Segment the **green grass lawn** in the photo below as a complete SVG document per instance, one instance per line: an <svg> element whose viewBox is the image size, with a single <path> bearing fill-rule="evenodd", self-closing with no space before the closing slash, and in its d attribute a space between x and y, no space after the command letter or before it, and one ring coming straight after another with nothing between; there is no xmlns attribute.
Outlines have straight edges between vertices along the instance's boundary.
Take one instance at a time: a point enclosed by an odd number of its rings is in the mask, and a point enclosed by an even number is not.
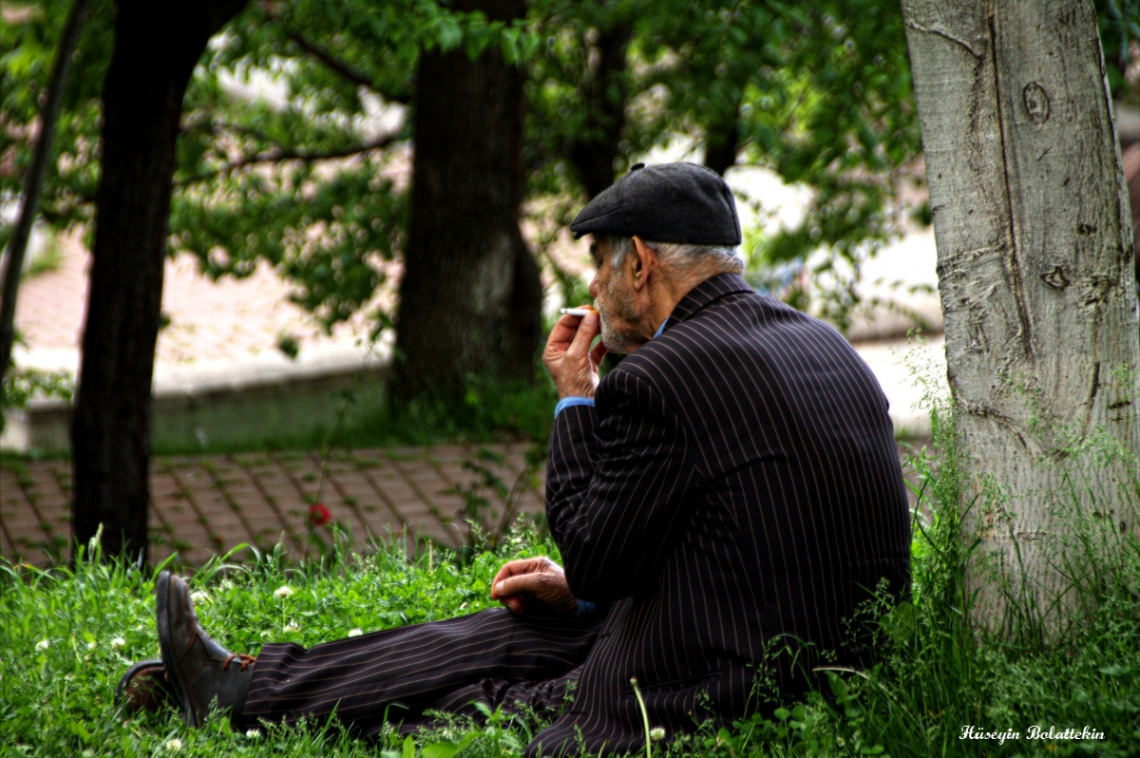
<svg viewBox="0 0 1140 758"><path fill-rule="evenodd" d="M730 730L704 730L674 745L651 744L653 756L978 756L1137 755L1140 745L1140 551L1134 538L1112 555L1073 556L1089 567L1082 620L1054 640L1034 633L1030 626L1003 635L980 630L967 620L963 573L965 551L953 517L916 524L913 603L868 614L888 654L874 670L830 672L824 682L830 693L741 720ZM159 655L152 607L155 571L96 559L81 559L74 569L39 570L0 562L0 756L354 756L411 757L478 756L518 755L535 727L492 714L487 724L453 724L405 740L392 733L374 742L359 741L332 724L301 730L271 729L261 737L231 733L226 719L214 718L200 731L186 727L174 711L128 719L112 704L114 685L130 661ZM425 550L410 558L401 545L378 546L372 554L333 553L322 563L291 565L274 553L236 567L219 560L198 571L191 579L203 625L231 650L254 652L268 641L295 641L306 646L350 634L466 614L489 607L488 584L501 562L511 557L556 552L549 540L530 529L509 534L497 551L476 551L462 564L447 551ZM952 496L927 460L919 460L928 512L938 513L939 499ZM991 739L961 738L967 727ZM1092 739L1073 738L1085 727Z"/></svg>

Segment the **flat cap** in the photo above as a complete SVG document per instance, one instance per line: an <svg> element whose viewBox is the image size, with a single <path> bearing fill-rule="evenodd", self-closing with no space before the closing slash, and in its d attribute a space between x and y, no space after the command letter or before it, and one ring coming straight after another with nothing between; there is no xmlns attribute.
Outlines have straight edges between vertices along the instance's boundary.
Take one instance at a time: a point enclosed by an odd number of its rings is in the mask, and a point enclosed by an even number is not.
<svg viewBox="0 0 1140 758"><path fill-rule="evenodd" d="M574 219L570 226L575 238L588 234L630 237L636 235L648 241L733 246L741 244L741 230L732 192L720 176L708 168L693 163L672 163L653 166L634 165L631 172L592 199Z"/></svg>

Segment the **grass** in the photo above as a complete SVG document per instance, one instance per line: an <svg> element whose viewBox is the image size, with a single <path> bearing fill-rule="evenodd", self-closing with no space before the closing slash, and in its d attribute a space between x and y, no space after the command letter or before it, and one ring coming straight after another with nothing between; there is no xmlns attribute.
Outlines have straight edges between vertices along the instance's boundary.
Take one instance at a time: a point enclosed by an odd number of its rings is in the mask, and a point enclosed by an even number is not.
<svg viewBox="0 0 1140 758"><path fill-rule="evenodd" d="M1069 578L1085 602L1073 610L1082 620L1054 635L995 630L971 622L967 564L974 543L963 539L958 510L962 462L953 441L938 435L939 455L924 449L914 455L921 501L915 524L913 601L894 608L868 608L867 619L887 654L881 664L868 671L824 671L823 689L804 700L739 720L732 729L704 729L672 744L653 744L652 756L927 756L1135 756L1140 737L1140 545L1134 537L1120 539L1115 550L1104 552L1096 540L1076 540L1066 553ZM156 572L116 562L82 558L73 569L40 570L0 563L0 754L18 756L104 755L405 756L470 756L518 756L528 739L528 729L493 713L486 724L457 723L404 740L391 731L377 742L359 742L332 724L305 730L272 729L262 738L231 734L226 719L213 719L203 730L188 729L172 711L124 720L111 703L114 684L130 661L157 655L152 596ZM191 584L206 597L198 604L202 621L231 649L254 652L266 641L294 641L306 645L344 636L354 629L373 630L470 613L489 606L488 583L502 560L524 554L557 553L548 539L533 531L514 531L494 550L483 548L463 555L434 550L408 556L401 543L375 546L373 554L350 554L341 544L322 562L291 566L278 551L236 567L220 559L197 571ZM274 593L287 584L294 592L283 599Z"/></svg>
<svg viewBox="0 0 1140 758"><path fill-rule="evenodd" d="M171 740L180 740L182 755L246 754L255 755L384 755L373 743L360 743L334 729L270 733L260 740L231 734L225 719L215 719L203 730L187 729L173 711L124 721L112 703L114 685L130 661L159 656L153 616L154 582L158 572L101 560L82 557L74 569L37 570L23 565L0 564L0 615L4 618L0 635L0 754L39 756L165 755ZM429 550L409 559L400 542L383 546L367 557L336 552L328 562L289 566L280 552L261 554L253 561L236 567L219 560L199 570L192 579L193 590L204 593L196 604L203 624L230 649L256 651L266 641L293 641L306 645L346 636L353 629L376 630L470 613L490 606L488 583L498 567L501 557L486 550L462 566L449 554ZM532 552L549 549L533 532L512 535L509 549ZM403 757L403 741L391 735L391 748ZM286 585L293 591L284 598L277 591Z"/></svg>

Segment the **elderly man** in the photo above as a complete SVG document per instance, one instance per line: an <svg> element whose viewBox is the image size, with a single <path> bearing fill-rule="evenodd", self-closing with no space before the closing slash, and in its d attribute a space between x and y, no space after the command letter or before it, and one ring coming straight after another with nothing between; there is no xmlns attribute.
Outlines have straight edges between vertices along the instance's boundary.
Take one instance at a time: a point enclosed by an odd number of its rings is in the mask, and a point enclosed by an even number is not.
<svg viewBox="0 0 1140 758"><path fill-rule="evenodd" d="M670 164L635 169L589 203L570 226L575 235L590 234L597 272L590 289L598 311L562 317L551 333L543 358L559 394L547 473L547 516L566 568L542 559L511 561L495 577L491 594L507 607L462 618L402 628L304 649L294 644L266 645L257 658L232 655L213 642L196 622L184 582L165 573L158 582L158 621L164 668L188 720L197 724L215 699L238 727L334 715L363 734L376 733L391 719L408 730L428 721L427 710L473 713L476 702L509 710L524 705L554 718L530 743L528 755L638 750L644 739L642 708L630 682L636 681L650 724L672 734L711 720L726 724L766 699L800 693L818 660L860 665L873 656L855 616L876 590L896 597L908 591L909 531L907 503L885 398L870 370L835 330L750 289L740 275L740 229L732 193L717 174L697 165ZM627 356L602 379L598 365L607 349Z"/></svg>

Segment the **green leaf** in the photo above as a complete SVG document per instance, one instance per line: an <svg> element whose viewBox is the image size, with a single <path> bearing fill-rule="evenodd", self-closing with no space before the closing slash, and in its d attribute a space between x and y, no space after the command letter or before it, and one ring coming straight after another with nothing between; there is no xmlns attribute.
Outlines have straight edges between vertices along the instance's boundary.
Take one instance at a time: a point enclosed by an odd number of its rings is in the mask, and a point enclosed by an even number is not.
<svg viewBox="0 0 1140 758"><path fill-rule="evenodd" d="M880 619L880 626L884 633L897 644L905 644L915 635L915 614L913 605L905 601Z"/></svg>
<svg viewBox="0 0 1140 758"><path fill-rule="evenodd" d="M458 22L454 17L448 15L440 18L436 38L442 51L450 51L459 45L463 38L463 31Z"/></svg>
<svg viewBox="0 0 1140 758"><path fill-rule="evenodd" d="M72 734L81 739L85 743L89 742L91 738L90 734L83 724L78 721L73 720L69 722L69 728Z"/></svg>
<svg viewBox="0 0 1140 758"><path fill-rule="evenodd" d="M461 748L460 744L448 743L432 743L424 747L421 754L422 758L452 758Z"/></svg>
<svg viewBox="0 0 1140 758"><path fill-rule="evenodd" d="M848 685L839 675L834 672L829 671L828 674L829 685L832 692L836 698L840 703L844 702L848 692Z"/></svg>
<svg viewBox="0 0 1140 758"><path fill-rule="evenodd" d="M402 758L415 758L415 746L413 736L409 734L404 741L403 746Z"/></svg>
<svg viewBox="0 0 1140 758"><path fill-rule="evenodd" d="M465 52L470 60L475 60L484 50L491 39L491 35L489 29L484 25L477 25L469 28L464 38Z"/></svg>

